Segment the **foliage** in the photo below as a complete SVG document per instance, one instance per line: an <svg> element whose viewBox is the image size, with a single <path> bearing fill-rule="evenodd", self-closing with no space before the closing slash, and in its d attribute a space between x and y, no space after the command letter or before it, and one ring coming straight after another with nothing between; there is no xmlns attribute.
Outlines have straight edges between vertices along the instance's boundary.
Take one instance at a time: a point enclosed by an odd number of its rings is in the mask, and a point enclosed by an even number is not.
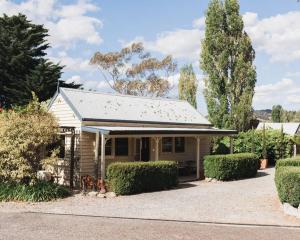
<svg viewBox="0 0 300 240"><path fill-rule="evenodd" d="M283 117L282 122L300 122L300 111L292 111L284 110L283 113Z"/></svg>
<svg viewBox="0 0 300 240"><path fill-rule="evenodd" d="M15 181L20 182L20 181L27 182L36 179L36 174L38 170L40 170L44 161L50 162L49 161L55 162L57 158L54 152L47 154L44 149L49 145L54 143L57 137L58 125L55 119L51 114L47 112L43 105L39 103L37 98L34 94L34 100L25 107L24 108L20 108L16 111L11 110L2 112L0 115L0 177L1 180Z"/></svg>
<svg viewBox="0 0 300 240"><path fill-rule="evenodd" d="M35 91L40 100L46 100L53 96L56 90L58 79L60 79L63 67L58 64L54 64L46 58L46 51L49 47L49 45L46 41L46 37L48 36L48 30L42 25L37 25L30 22L25 15L20 14L15 16L10 17L6 15L0 16L0 102L0 107L5 108L10 108L16 105L26 105L31 99L31 92ZM77 88L81 86L73 83L68 83L61 81L63 86L68 87Z"/></svg>
<svg viewBox="0 0 300 240"><path fill-rule="evenodd" d="M295 166L300 167L300 157L293 157L291 158L281 159L276 162L276 169L280 167L293 166Z"/></svg>
<svg viewBox="0 0 300 240"><path fill-rule="evenodd" d="M280 167L276 169L275 176L275 181L279 197L281 202L284 203L288 203L295 207L298 207L300 203L300 167L288 166L286 167Z"/></svg>
<svg viewBox="0 0 300 240"><path fill-rule="evenodd" d="M176 162L170 161L157 161L153 162L138 162L118 163L114 163L108 166L107 172L107 176L110 188L117 194L125 195L137 193L145 192L168 189L174 187L178 184L178 167Z"/></svg>
<svg viewBox="0 0 300 240"><path fill-rule="evenodd" d="M266 158L272 163L279 159L291 157L293 152L293 144L292 137L288 135L282 133L281 131L275 130L266 129L266 138L265 142L266 146ZM263 153L263 134L264 136L263 130L250 130L246 132L240 132L233 140L233 147L234 153L252 152L259 156L260 158L264 158ZM214 147L214 154L221 154L229 152L230 143L228 136L217 142Z"/></svg>
<svg viewBox="0 0 300 240"><path fill-rule="evenodd" d="M196 100L197 88L198 86L196 76L193 69L192 65L190 64L191 65L186 65L180 69L180 75L178 87L179 95L179 99L188 101L192 106L197 109L197 98Z"/></svg>
<svg viewBox="0 0 300 240"><path fill-rule="evenodd" d="M206 20L205 37L202 43L202 47L200 59L200 66L206 76L204 80L205 84L204 95L207 103L209 119L216 127L223 128L233 128L242 131L246 130L250 128L250 121L253 115L252 102L256 80L256 71L253 62L255 57L255 53L249 37L245 31L242 17L239 12L239 5L237 0L211 0L206 15Z"/></svg>
<svg viewBox="0 0 300 240"><path fill-rule="evenodd" d="M258 158L256 154L250 153L240 153L238 154L216 155L209 155L204 158L204 168L205 176L210 178L214 178L220 180L228 181L229 180L234 180L244 178L253 177L256 175L258 167Z"/></svg>
<svg viewBox="0 0 300 240"><path fill-rule="evenodd" d="M50 201L55 199L62 198L69 196L70 194L69 190L64 186L56 184L52 182L47 182L39 181L30 185L26 184L16 183L4 182L0 182L0 201L30 201L35 202L46 201Z"/></svg>
<svg viewBox="0 0 300 240"><path fill-rule="evenodd" d="M274 105L272 108L272 114L271 112L272 118L272 122L278 123L283 122L283 117L284 111L281 105Z"/></svg>
<svg viewBox="0 0 300 240"><path fill-rule="evenodd" d="M89 63L97 65L106 81L112 89L122 94L126 94L144 96L148 95L153 96L163 96L167 94L171 88L170 84L168 80L169 75L175 71L176 67L171 56L167 56L161 60L151 57L151 55L145 51L142 43L134 43L129 46L122 49L118 52L107 52L109 53L96 52Z"/></svg>

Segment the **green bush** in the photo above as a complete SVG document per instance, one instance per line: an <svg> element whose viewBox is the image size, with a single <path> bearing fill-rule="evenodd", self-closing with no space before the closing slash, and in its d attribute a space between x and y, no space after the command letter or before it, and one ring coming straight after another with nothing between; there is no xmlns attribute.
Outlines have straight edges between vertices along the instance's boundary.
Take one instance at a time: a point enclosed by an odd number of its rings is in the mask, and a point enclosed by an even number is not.
<svg viewBox="0 0 300 240"><path fill-rule="evenodd" d="M34 184L30 185L18 183L6 183L4 182L0 183L0 201L30 201L34 202L49 201L60 198L66 197L70 195L70 191L64 186L60 185L50 182L39 181Z"/></svg>
<svg viewBox="0 0 300 240"><path fill-rule="evenodd" d="M300 203L300 167L288 166L284 167L280 167L276 169L275 176L275 181L279 197L281 202L284 203L288 203L295 207L298 207Z"/></svg>
<svg viewBox="0 0 300 240"><path fill-rule="evenodd" d="M278 160L276 163L276 169L280 167L291 166L295 166L300 167L300 157L293 157L295 158L290 158Z"/></svg>
<svg viewBox="0 0 300 240"><path fill-rule="evenodd" d="M108 166L107 172L107 176L109 188L117 194L123 195L160 190L169 189L178 185L178 167L176 162L170 161L156 161L154 162L138 162L118 163L114 163Z"/></svg>
<svg viewBox="0 0 300 240"><path fill-rule="evenodd" d="M217 155L209 155L204 158L204 168L205 176L207 177L225 181L251 177L255 176L257 172L259 160L256 154L249 153L241 153L237 154Z"/></svg>
<svg viewBox="0 0 300 240"><path fill-rule="evenodd" d="M266 147L267 157L270 163L275 163L277 160L291 157L293 152L293 140L291 136L285 134L282 136L281 130L274 130L266 129ZM234 153L239 153L252 152L256 154L261 158L263 158L263 130L251 130L246 132L240 132L237 137L234 138L233 143L234 149ZM216 138L214 142L213 153L216 154L224 154L229 153L230 144L229 137L223 138Z"/></svg>

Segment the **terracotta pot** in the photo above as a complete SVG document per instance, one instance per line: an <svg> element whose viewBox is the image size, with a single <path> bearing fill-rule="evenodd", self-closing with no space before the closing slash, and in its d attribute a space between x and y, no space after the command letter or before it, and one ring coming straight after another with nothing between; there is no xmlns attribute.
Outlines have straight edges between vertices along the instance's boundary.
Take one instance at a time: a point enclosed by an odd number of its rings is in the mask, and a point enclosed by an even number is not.
<svg viewBox="0 0 300 240"><path fill-rule="evenodd" d="M268 159L260 159L260 169L266 169L268 166Z"/></svg>

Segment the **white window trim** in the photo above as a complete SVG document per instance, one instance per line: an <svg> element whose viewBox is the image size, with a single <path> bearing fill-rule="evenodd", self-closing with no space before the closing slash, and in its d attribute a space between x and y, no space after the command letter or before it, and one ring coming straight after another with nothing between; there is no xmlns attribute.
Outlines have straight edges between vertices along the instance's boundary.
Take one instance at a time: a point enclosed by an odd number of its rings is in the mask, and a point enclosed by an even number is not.
<svg viewBox="0 0 300 240"><path fill-rule="evenodd" d="M160 153L163 154L185 154L186 152L186 138L187 137L181 136L184 137L184 151L182 152L176 152L175 149L175 137L171 137L172 139L172 151L168 152L164 152L163 149L163 143L162 139L165 137L162 137L160 145Z"/></svg>

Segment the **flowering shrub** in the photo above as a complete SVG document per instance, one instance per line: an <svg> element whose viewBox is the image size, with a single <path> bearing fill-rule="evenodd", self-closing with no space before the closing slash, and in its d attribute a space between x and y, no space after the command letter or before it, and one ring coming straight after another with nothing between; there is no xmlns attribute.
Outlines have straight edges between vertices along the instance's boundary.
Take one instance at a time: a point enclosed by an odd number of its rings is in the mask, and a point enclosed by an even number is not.
<svg viewBox="0 0 300 240"><path fill-rule="evenodd" d="M42 166L44 162L50 163L56 161L56 151L53 151L49 154L45 151L46 147L56 141L58 128L57 122L52 114L48 113L43 105L39 103L38 99L33 95L33 101L24 108L20 108L16 110L4 111L0 114L0 181L5 181L28 182L36 179L36 173Z"/></svg>

